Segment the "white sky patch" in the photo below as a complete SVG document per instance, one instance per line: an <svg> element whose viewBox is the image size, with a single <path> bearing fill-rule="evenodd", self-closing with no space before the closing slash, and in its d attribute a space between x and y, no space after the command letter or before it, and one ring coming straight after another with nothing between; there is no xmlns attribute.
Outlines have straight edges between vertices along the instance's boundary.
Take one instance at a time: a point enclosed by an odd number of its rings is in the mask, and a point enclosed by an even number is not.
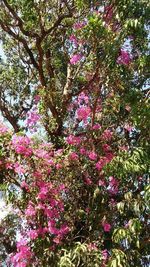
<svg viewBox="0 0 150 267"><path fill-rule="evenodd" d="M0 201L0 223L12 210L12 205L11 204L7 205L5 201L2 199Z"/></svg>

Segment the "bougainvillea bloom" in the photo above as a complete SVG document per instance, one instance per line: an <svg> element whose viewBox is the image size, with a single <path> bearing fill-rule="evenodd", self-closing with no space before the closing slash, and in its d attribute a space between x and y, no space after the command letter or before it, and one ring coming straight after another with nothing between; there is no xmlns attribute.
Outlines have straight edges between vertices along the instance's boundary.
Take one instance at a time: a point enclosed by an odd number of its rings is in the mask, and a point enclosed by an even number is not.
<svg viewBox="0 0 150 267"><path fill-rule="evenodd" d="M109 232L111 229L111 225L109 223L105 222L103 223L102 224L103 228L105 232Z"/></svg>
<svg viewBox="0 0 150 267"><path fill-rule="evenodd" d="M121 50L120 53L119 57L117 59L117 63L123 65L129 65L131 61L131 57L129 53L130 52L124 51L126 50Z"/></svg>
<svg viewBox="0 0 150 267"><path fill-rule="evenodd" d="M81 107L77 109L77 118L80 120L84 120L82 121L86 123L91 111L92 110L88 107Z"/></svg>
<svg viewBox="0 0 150 267"><path fill-rule="evenodd" d="M70 60L70 64L76 65L74 64L76 64L81 60L82 56L83 55L78 54L74 54L71 58Z"/></svg>

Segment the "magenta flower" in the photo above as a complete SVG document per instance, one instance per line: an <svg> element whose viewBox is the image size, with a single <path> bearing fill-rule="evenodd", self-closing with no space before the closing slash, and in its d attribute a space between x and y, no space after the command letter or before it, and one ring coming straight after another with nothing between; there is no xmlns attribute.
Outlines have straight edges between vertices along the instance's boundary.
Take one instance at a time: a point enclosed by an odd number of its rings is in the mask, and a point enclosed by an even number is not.
<svg viewBox="0 0 150 267"><path fill-rule="evenodd" d="M78 160L79 157L78 156L75 152L71 152L69 156L70 159L73 160Z"/></svg>
<svg viewBox="0 0 150 267"><path fill-rule="evenodd" d="M12 145L14 148L16 152L16 153L21 154L28 157L29 155L30 157L32 153L32 149L29 146L31 143L30 139L26 136L20 136L14 135L12 139Z"/></svg>
<svg viewBox="0 0 150 267"><path fill-rule="evenodd" d="M108 253L107 249L106 249L102 251L102 256L103 260L105 260L106 261L108 257Z"/></svg>
<svg viewBox="0 0 150 267"><path fill-rule="evenodd" d="M85 25L86 27L87 22L86 21L82 21L80 22L76 22L73 26L73 27L75 30L79 30L83 28Z"/></svg>
<svg viewBox="0 0 150 267"><path fill-rule="evenodd" d="M82 121L82 119L85 124L86 122L88 117L89 117L91 110L89 107L81 107L77 109L77 118Z"/></svg>
<svg viewBox="0 0 150 267"><path fill-rule="evenodd" d="M75 65L76 64L81 60L82 56L83 55L78 54L74 54L71 58L70 60L70 64Z"/></svg>
<svg viewBox="0 0 150 267"><path fill-rule="evenodd" d="M69 39L76 47L78 45L78 41L75 35L72 34Z"/></svg>
<svg viewBox="0 0 150 267"><path fill-rule="evenodd" d="M95 152L91 151L92 152L89 152L88 156L90 160L96 160L97 158L97 154Z"/></svg>
<svg viewBox="0 0 150 267"><path fill-rule="evenodd" d="M109 232L111 228L111 225L109 223L105 222L103 222L102 225L105 232Z"/></svg>
<svg viewBox="0 0 150 267"><path fill-rule="evenodd" d="M124 51L126 50L121 50L120 53L119 57L117 59L117 63L121 65L129 65L131 61L131 57L129 53L130 52Z"/></svg>
<svg viewBox="0 0 150 267"><path fill-rule="evenodd" d="M29 237L29 238L33 240L37 238L38 237L38 233L37 230L29 230L27 233L27 234Z"/></svg>

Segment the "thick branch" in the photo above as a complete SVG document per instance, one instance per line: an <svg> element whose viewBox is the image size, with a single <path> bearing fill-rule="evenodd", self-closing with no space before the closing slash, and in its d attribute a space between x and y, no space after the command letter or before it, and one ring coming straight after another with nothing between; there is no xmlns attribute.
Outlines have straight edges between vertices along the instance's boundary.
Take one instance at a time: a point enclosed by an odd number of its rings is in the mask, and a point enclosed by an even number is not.
<svg viewBox="0 0 150 267"><path fill-rule="evenodd" d="M3 20L0 20L0 24L3 30L6 32L16 40L17 40L22 43L31 60L31 62L38 71L39 67L30 48L29 47L26 40L22 37L21 37L10 29L7 24L6 26L2 21Z"/></svg>
<svg viewBox="0 0 150 267"><path fill-rule="evenodd" d="M63 19L67 18L71 18L73 16L72 13L68 13L70 14L64 14L59 17L58 18L57 20L52 27L45 31L42 36L42 39L47 35L51 33L54 29L58 27L63 20Z"/></svg>
<svg viewBox="0 0 150 267"><path fill-rule="evenodd" d="M18 124L18 118L12 115L8 109L1 103L1 100L0 102L0 109L2 113L3 116L5 116L3 117L7 119L14 129L15 132L19 132L20 130L20 128Z"/></svg>
<svg viewBox="0 0 150 267"><path fill-rule="evenodd" d="M16 12L15 11L7 1L8 0L2 0L4 4L7 8L14 18L15 19L18 21L18 26L23 34L30 37L36 37L34 38L38 37L38 34L36 33L30 32L25 30L23 26L23 22Z"/></svg>
<svg viewBox="0 0 150 267"><path fill-rule="evenodd" d="M72 92L70 91L73 80L72 77L72 71L71 64L68 64L67 71L67 76L66 83L64 87L63 93L63 97L66 98L67 96L68 95Z"/></svg>

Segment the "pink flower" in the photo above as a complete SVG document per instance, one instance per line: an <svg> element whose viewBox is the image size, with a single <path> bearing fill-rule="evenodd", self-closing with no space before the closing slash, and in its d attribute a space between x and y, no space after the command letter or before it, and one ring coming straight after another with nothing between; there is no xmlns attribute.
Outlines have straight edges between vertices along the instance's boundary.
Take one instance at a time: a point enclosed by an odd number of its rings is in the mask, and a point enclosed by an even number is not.
<svg viewBox="0 0 150 267"><path fill-rule="evenodd" d="M21 188L25 188L28 192L29 190L29 185L24 181L22 181L21 184Z"/></svg>
<svg viewBox="0 0 150 267"><path fill-rule="evenodd" d="M108 256L108 251L106 249L102 251L102 258L105 262L107 260Z"/></svg>
<svg viewBox="0 0 150 267"><path fill-rule="evenodd" d="M58 170L62 168L62 165L59 163L56 164L56 169Z"/></svg>
<svg viewBox="0 0 150 267"><path fill-rule="evenodd" d="M103 133L101 137L102 139L102 140L106 141L110 141L112 138L112 132L108 129L106 129Z"/></svg>
<svg viewBox="0 0 150 267"><path fill-rule="evenodd" d="M104 180L100 179L98 182L98 185L101 186L106 186L106 182Z"/></svg>
<svg viewBox="0 0 150 267"><path fill-rule="evenodd" d="M87 24L86 21L82 21L80 22L76 22L73 26L74 29L77 30L81 29L82 28Z"/></svg>
<svg viewBox="0 0 150 267"><path fill-rule="evenodd" d="M27 244L26 240L22 240L26 242L22 242L22 241L17 243L17 253L16 253L11 257L11 261L14 267L15 266L20 267L24 267L28 266L33 255L34 254L30 251L30 247Z"/></svg>
<svg viewBox="0 0 150 267"><path fill-rule="evenodd" d="M85 184L90 185L92 184L92 180L88 177L84 177L86 178L84 180Z"/></svg>
<svg viewBox="0 0 150 267"><path fill-rule="evenodd" d="M78 45L78 41L75 35L73 34L72 34L69 39L76 47Z"/></svg>
<svg viewBox="0 0 150 267"><path fill-rule="evenodd" d="M37 197L40 199L44 199L42 200L46 199L48 191L48 188L45 186L44 186L40 188L40 191Z"/></svg>
<svg viewBox="0 0 150 267"><path fill-rule="evenodd" d="M77 109L77 118L82 121L82 119L84 123L86 123L91 111L90 107L81 107Z"/></svg>
<svg viewBox="0 0 150 267"><path fill-rule="evenodd" d="M28 216L35 216L36 215L36 211L32 204L30 202L26 210L25 211L25 215Z"/></svg>
<svg viewBox="0 0 150 267"><path fill-rule="evenodd" d="M117 63L123 65L129 65L131 61L131 57L129 53L130 52L124 51L126 50L121 50L120 53L119 57L117 59Z"/></svg>
<svg viewBox="0 0 150 267"><path fill-rule="evenodd" d="M109 232L111 228L111 225L109 223L105 222L103 222L102 225L105 232Z"/></svg>
<svg viewBox="0 0 150 267"><path fill-rule="evenodd" d="M35 151L34 149L34 154L39 158L45 159L49 159L50 157L49 153L45 150L43 149L36 149Z"/></svg>
<svg viewBox="0 0 150 267"><path fill-rule="evenodd" d="M8 132L8 128L0 121L0 134L4 134Z"/></svg>
<svg viewBox="0 0 150 267"><path fill-rule="evenodd" d="M93 251L92 250L98 251L98 249L95 243L89 243L88 246L89 251Z"/></svg>
<svg viewBox="0 0 150 267"><path fill-rule="evenodd" d="M33 240L37 238L38 237L38 233L37 230L29 230L27 233L27 234L29 237L29 238Z"/></svg>
<svg viewBox="0 0 150 267"><path fill-rule="evenodd" d="M97 170L101 171L100 170L107 164L107 159L108 158L104 157L102 158L97 162L95 166Z"/></svg>
<svg viewBox="0 0 150 267"><path fill-rule="evenodd" d="M124 129L130 132L130 131L134 128L128 124L125 124L124 127Z"/></svg>
<svg viewBox="0 0 150 267"><path fill-rule="evenodd" d="M19 136L15 135L14 137L13 135L12 141L12 145L14 148L16 152L16 153L21 154L28 157L29 155L30 157L32 153L32 149L29 146L31 143L30 139L26 136Z"/></svg>
<svg viewBox="0 0 150 267"><path fill-rule="evenodd" d="M35 95L34 98L34 103L37 104L38 104L41 98L39 95Z"/></svg>
<svg viewBox="0 0 150 267"><path fill-rule="evenodd" d="M66 139L66 142L71 145L79 145L81 141L81 138L79 137L77 137L73 135L69 135Z"/></svg>
<svg viewBox="0 0 150 267"><path fill-rule="evenodd" d="M105 144L103 144L102 147L105 153L106 152L110 152L111 149L109 145Z"/></svg>
<svg viewBox="0 0 150 267"><path fill-rule="evenodd" d="M86 155L87 152L85 148L83 147L81 147L80 150L80 154L82 155Z"/></svg>
<svg viewBox="0 0 150 267"><path fill-rule="evenodd" d="M94 152L89 152L88 155L89 159L92 160L96 160L97 158L97 154Z"/></svg>
<svg viewBox="0 0 150 267"><path fill-rule="evenodd" d="M26 124L29 129L35 129L36 125L37 127L37 122L39 121L41 117L38 113L38 111L36 107L35 107L27 113L27 117Z"/></svg>
<svg viewBox="0 0 150 267"><path fill-rule="evenodd" d="M60 244L61 242L61 237L59 236L57 236L53 238L53 242L57 244Z"/></svg>
<svg viewBox="0 0 150 267"><path fill-rule="evenodd" d="M109 178L109 190L108 188L109 193L114 194L114 195L118 193L119 189L118 186L119 188L119 181L113 177L111 175Z"/></svg>
<svg viewBox="0 0 150 267"><path fill-rule="evenodd" d="M70 159L73 160L78 160L79 157L75 152L71 152L69 156Z"/></svg>
<svg viewBox="0 0 150 267"><path fill-rule="evenodd" d="M83 55L78 54L74 54L71 58L70 60L70 64L76 65L74 64L76 64L81 60L82 56Z"/></svg>
<svg viewBox="0 0 150 267"><path fill-rule="evenodd" d="M81 92L78 97L78 104L84 104L82 103L88 104L89 102L89 96L87 95L83 92Z"/></svg>
<svg viewBox="0 0 150 267"><path fill-rule="evenodd" d="M106 6L105 7L104 12L105 16L104 14L104 20L107 22L105 23L109 23L113 17L113 12L114 14L113 10L113 6L112 5L108 5Z"/></svg>
<svg viewBox="0 0 150 267"><path fill-rule="evenodd" d="M14 164L14 168L15 172L19 174L20 175L25 173L25 170L23 166L17 162Z"/></svg>
<svg viewBox="0 0 150 267"><path fill-rule="evenodd" d="M100 124L96 123L98 124L93 125L92 129L95 130L101 129L101 128Z"/></svg>

